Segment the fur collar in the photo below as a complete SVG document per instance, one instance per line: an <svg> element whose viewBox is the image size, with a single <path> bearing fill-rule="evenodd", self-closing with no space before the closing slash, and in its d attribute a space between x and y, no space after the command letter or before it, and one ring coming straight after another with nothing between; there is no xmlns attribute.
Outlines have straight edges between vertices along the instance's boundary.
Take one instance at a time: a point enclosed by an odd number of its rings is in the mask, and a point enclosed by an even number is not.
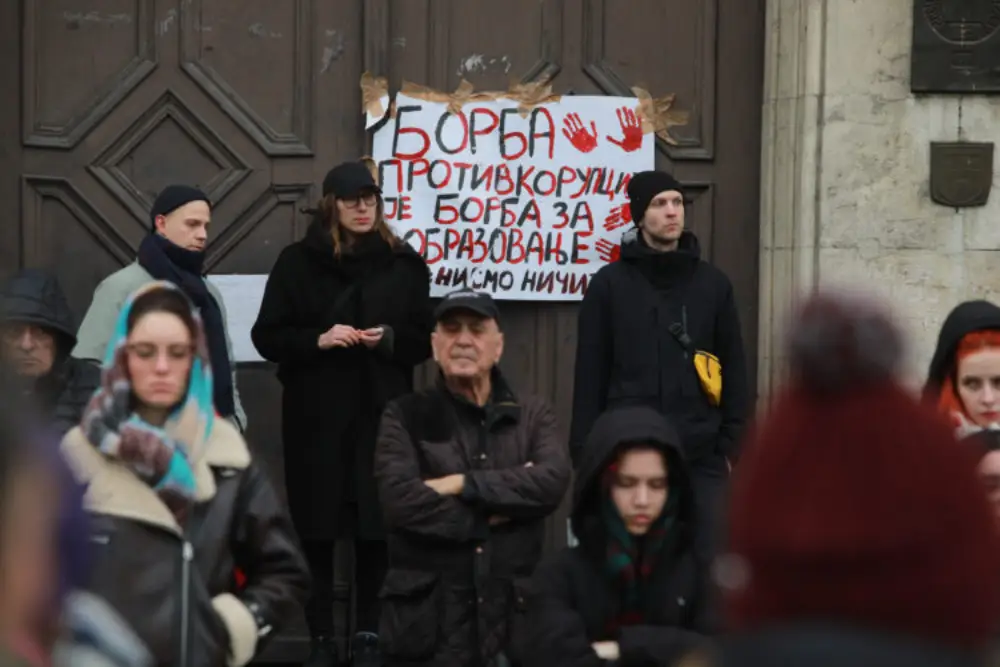
<svg viewBox="0 0 1000 667"><path fill-rule="evenodd" d="M150 524L180 535L182 530L172 514L153 489L133 474L126 466L105 457L88 441L78 426L68 433L62 442L61 450L77 479L87 487L83 503L89 512L108 515ZM252 460L249 450L240 433L227 420L216 418L203 456L194 467L196 482L195 502L207 502L215 496L216 488L213 468L225 468L246 469Z"/></svg>

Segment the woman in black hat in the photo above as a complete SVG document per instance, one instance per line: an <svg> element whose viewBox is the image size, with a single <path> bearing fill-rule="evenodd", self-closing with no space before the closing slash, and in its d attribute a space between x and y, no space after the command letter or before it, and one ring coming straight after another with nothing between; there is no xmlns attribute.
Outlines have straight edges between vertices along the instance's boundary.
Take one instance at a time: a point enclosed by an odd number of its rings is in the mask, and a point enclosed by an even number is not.
<svg viewBox="0 0 1000 667"><path fill-rule="evenodd" d="M368 168L362 162L348 162L335 167L325 176L320 199L304 239L284 248L271 272L251 338L262 357L278 364L278 376L284 388L282 410L286 484L290 507L314 575L315 589L306 613L315 646L310 664L323 665L337 662L332 642L333 554L335 539L354 539L357 595L357 634L354 641L355 664L377 659L378 592L386 565L385 538L372 469L375 438L380 415L387 401L412 390L412 369L430 356L431 309L429 271L421 256L395 235L385 221L381 191Z"/></svg>

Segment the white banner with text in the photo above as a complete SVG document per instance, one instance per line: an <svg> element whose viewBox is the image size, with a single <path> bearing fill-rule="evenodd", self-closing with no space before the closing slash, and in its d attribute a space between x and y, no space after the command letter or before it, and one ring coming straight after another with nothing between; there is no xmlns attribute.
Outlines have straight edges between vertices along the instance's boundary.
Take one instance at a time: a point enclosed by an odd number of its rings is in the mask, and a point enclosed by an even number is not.
<svg viewBox="0 0 1000 667"><path fill-rule="evenodd" d="M581 299L590 276L603 265L618 258L621 235L632 226L625 189L633 173L653 168L655 134L643 132L634 97L568 96L527 109L519 109L517 101L503 98L467 102L459 107L397 94L394 114L373 133L373 157L378 164L386 218L397 234L424 256L432 272L432 296L440 296L459 287L471 287L505 300L572 301Z"/></svg>

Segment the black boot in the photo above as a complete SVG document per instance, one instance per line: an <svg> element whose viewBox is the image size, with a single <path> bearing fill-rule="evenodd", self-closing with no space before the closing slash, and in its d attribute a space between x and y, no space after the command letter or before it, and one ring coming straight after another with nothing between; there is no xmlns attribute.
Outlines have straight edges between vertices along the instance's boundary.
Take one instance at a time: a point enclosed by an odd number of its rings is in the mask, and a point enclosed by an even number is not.
<svg viewBox="0 0 1000 667"><path fill-rule="evenodd" d="M312 639L310 656L303 665L303 667L337 667L340 663L336 645L332 637L324 636Z"/></svg>
<svg viewBox="0 0 1000 667"><path fill-rule="evenodd" d="M379 647L379 639L377 634L370 632L357 632L353 638L351 647L352 663L353 667L381 667L382 663Z"/></svg>

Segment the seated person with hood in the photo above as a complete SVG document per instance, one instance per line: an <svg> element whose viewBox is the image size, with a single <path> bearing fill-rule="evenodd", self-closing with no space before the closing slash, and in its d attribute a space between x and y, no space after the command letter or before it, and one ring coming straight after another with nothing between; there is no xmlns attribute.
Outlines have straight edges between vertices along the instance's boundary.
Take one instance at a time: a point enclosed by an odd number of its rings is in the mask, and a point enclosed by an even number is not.
<svg viewBox="0 0 1000 667"><path fill-rule="evenodd" d="M76 342L74 319L61 286L55 276L39 269L25 269L10 278L0 291L0 357L3 364L4 383L12 381L32 402L50 428L60 437L79 423L83 410L100 383L100 369L88 363L71 357L70 353Z"/></svg>
<svg viewBox="0 0 1000 667"><path fill-rule="evenodd" d="M668 665L703 643L709 628L707 609L707 570L694 554L694 501L692 488L675 430L659 412L647 407L623 407L604 413L591 429L578 467L571 523L580 544L560 551L536 570L527 615L528 643L521 648L525 667L580 666L600 665L605 659L620 665Z"/></svg>

